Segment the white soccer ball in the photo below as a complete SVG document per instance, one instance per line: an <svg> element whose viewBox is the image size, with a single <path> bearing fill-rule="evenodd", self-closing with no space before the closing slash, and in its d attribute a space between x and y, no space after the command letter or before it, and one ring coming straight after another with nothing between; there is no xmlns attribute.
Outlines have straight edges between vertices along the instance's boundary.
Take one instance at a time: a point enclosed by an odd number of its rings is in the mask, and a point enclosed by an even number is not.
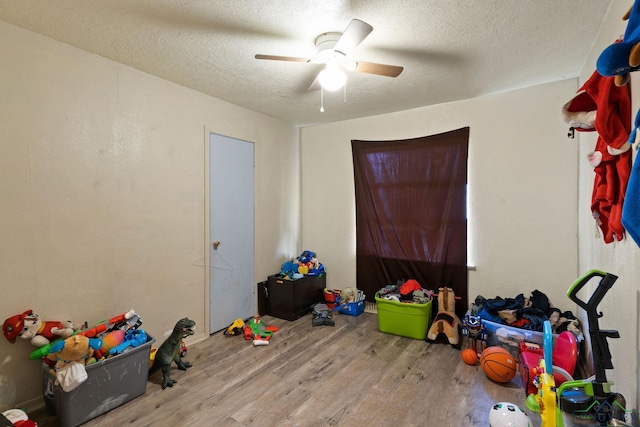
<svg viewBox="0 0 640 427"><path fill-rule="evenodd" d="M499 402L492 407L489 414L489 427L533 427L532 421L518 405L508 402Z"/></svg>

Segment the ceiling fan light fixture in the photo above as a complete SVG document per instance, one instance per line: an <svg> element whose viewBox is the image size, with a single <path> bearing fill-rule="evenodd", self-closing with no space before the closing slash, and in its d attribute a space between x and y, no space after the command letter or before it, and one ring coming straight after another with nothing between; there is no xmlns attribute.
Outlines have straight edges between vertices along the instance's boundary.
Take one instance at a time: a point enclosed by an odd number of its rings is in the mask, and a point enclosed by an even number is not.
<svg viewBox="0 0 640 427"><path fill-rule="evenodd" d="M344 58L341 62L341 66L348 71L355 71L358 65L357 61L350 59L348 59Z"/></svg>
<svg viewBox="0 0 640 427"><path fill-rule="evenodd" d="M337 64L333 64L329 63L318 75L318 80L323 89L331 91L335 91L341 88L345 85L347 77L345 73L341 70Z"/></svg>

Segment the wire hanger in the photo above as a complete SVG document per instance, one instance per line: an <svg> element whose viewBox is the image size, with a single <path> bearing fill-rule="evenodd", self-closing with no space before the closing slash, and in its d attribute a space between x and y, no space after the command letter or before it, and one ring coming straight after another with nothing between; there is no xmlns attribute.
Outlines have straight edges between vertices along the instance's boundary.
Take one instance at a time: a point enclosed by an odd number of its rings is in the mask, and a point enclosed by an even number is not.
<svg viewBox="0 0 640 427"><path fill-rule="evenodd" d="M216 250L211 253L209 257L210 264L205 263L206 257L201 258L197 260L192 263L193 266L203 266L205 267L221 269L221 270L234 271L235 267L225 260L223 256ZM224 265L215 265L212 261L214 256L217 256L221 261Z"/></svg>

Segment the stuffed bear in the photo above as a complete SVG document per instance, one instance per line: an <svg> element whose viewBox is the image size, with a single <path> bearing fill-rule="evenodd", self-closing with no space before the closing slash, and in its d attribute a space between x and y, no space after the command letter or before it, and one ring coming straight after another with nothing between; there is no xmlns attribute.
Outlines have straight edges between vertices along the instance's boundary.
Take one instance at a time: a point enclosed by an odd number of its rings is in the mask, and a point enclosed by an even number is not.
<svg viewBox="0 0 640 427"><path fill-rule="evenodd" d="M85 363L93 354L94 350L100 349L103 346L102 339L89 338L83 335L77 334L69 337L64 340L58 341L52 344L47 359L57 363L51 372L56 376L57 382L65 392L71 391L83 382L88 378L85 367Z"/></svg>

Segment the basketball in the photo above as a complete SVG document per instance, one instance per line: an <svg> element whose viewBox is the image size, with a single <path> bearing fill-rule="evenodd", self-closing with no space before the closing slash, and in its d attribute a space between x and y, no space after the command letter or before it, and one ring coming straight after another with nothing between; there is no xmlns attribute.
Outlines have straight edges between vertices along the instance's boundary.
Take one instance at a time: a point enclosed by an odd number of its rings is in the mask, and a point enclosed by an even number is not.
<svg viewBox="0 0 640 427"><path fill-rule="evenodd" d="M462 359L466 364L471 365L475 365L478 359L477 354L474 350L470 348L465 348L467 349L462 350L461 355Z"/></svg>
<svg viewBox="0 0 640 427"><path fill-rule="evenodd" d="M516 362L511 354L505 349L496 346L492 346L485 349L482 353L480 359L480 365L488 378L495 382L504 383L511 381L515 377L517 370Z"/></svg>

